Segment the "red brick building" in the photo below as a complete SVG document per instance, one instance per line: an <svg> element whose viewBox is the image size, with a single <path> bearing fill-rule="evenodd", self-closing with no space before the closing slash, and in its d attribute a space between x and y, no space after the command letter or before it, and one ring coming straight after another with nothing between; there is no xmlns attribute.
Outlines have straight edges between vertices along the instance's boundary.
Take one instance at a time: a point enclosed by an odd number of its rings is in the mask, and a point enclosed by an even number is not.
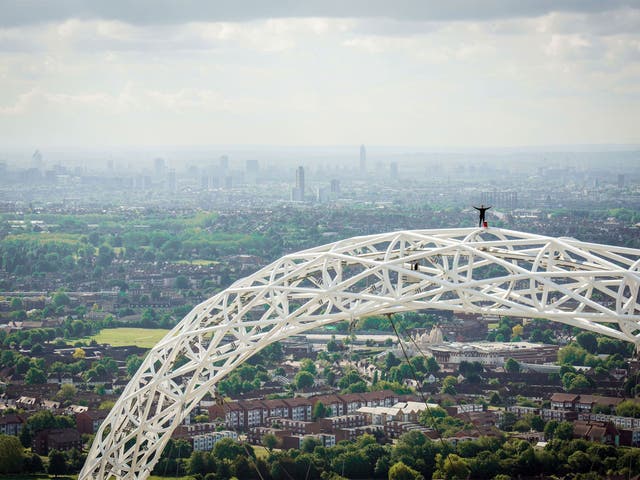
<svg viewBox="0 0 640 480"><path fill-rule="evenodd" d="M48 455L50 450L57 450L64 451L74 449L82 450L82 442L80 434L76 429L70 428L64 429L56 429L44 430L37 433L32 442L32 450L36 453L44 456Z"/></svg>

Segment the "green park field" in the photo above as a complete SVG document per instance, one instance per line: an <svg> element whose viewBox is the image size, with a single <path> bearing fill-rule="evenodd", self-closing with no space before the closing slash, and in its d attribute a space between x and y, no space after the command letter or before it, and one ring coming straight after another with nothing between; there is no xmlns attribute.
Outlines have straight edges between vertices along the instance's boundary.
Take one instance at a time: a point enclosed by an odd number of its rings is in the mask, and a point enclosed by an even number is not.
<svg viewBox="0 0 640 480"><path fill-rule="evenodd" d="M101 344L105 343L114 346L137 346L143 348L152 348L158 341L164 337L169 330L163 329L131 328L122 328L104 329L94 336L89 337L90 340L94 340Z"/></svg>

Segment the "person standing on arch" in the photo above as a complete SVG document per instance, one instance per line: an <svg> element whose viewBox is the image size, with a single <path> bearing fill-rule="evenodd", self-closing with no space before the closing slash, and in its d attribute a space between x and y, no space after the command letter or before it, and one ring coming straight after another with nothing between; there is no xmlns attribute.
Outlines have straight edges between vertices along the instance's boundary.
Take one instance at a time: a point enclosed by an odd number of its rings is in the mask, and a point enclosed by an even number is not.
<svg viewBox="0 0 640 480"><path fill-rule="evenodd" d="M490 206L486 207L482 204L481 203L480 207L473 206L473 208L479 211L479 227L483 226L486 220L485 219L485 215L486 211L493 207Z"/></svg>

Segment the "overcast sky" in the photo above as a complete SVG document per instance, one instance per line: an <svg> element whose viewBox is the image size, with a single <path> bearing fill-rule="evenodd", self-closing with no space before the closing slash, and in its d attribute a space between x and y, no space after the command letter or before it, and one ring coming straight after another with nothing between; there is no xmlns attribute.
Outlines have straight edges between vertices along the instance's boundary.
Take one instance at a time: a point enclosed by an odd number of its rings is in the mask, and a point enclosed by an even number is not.
<svg viewBox="0 0 640 480"><path fill-rule="evenodd" d="M177 145L338 145L361 144L454 147L620 143L640 143L640 1L451 0L339 1L137 1L0 1L0 143L2 147Z"/></svg>

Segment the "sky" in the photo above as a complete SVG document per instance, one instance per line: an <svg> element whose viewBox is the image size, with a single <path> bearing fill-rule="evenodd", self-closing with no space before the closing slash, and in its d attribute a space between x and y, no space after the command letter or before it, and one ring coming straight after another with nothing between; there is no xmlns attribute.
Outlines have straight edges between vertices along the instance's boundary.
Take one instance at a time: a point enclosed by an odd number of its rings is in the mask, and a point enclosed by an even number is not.
<svg viewBox="0 0 640 480"><path fill-rule="evenodd" d="M0 147L41 148L48 146L113 147L144 145L397 145L451 148L640 143L640 0L517 0L436 0L212 1L178 0L98 1L0 0Z"/></svg>

